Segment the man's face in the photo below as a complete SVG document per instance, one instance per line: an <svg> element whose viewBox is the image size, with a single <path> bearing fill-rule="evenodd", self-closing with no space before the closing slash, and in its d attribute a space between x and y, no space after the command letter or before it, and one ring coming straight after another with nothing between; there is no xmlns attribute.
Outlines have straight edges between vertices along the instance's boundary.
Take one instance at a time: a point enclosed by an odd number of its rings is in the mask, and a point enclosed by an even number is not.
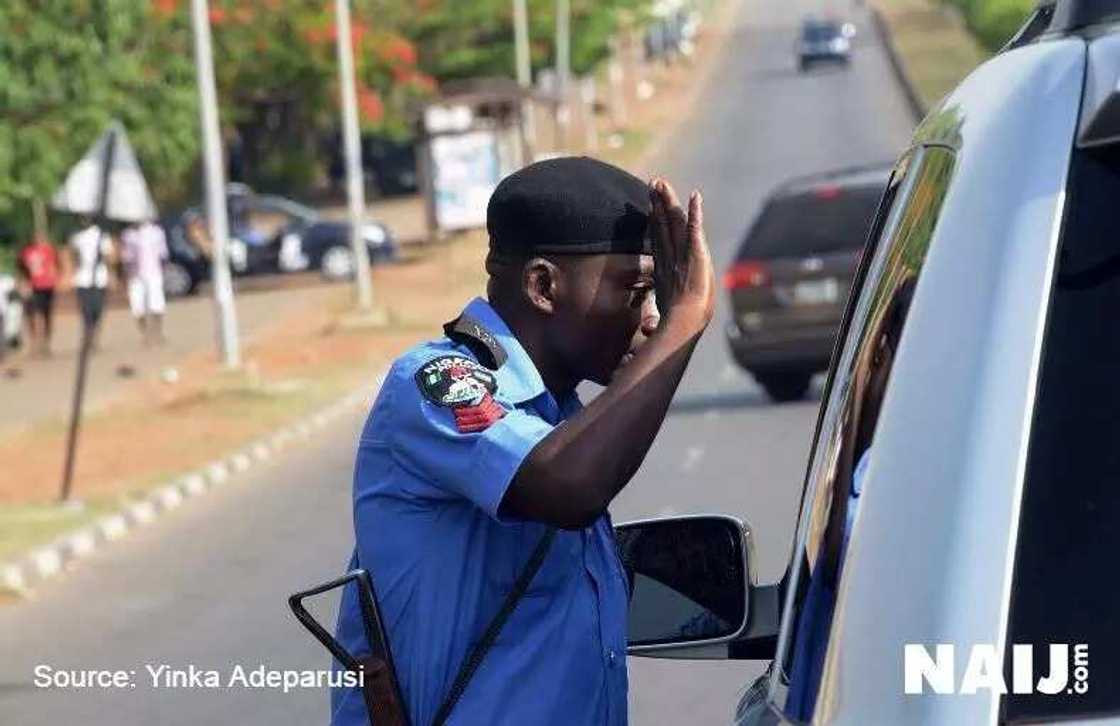
<svg viewBox="0 0 1120 726"><path fill-rule="evenodd" d="M654 297L653 259L651 255L627 254L602 254L566 257L561 264L564 270L563 291L554 320L557 327L555 344L569 369L580 377L606 386L619 368L625 365L657 327L659 316Z"/></svg>

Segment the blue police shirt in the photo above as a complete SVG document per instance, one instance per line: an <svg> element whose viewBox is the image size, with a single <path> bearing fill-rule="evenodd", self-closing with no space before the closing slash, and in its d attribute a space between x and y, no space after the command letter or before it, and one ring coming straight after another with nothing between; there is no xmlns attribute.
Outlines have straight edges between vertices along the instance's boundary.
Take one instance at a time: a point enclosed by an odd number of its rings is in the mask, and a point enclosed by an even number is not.
<svg viewBox="0 0 1120 726"><path fill-rule="evenodd" d="M483 326L504 349L508 359L493 373L493 398L505 414L479 430L459 425L455 408L437 404L423 391L424 375L452 356L477 360L466 347L446 338L416 346L394 363L367 420L358 447L353 493L356 548L349 567L363 567L371 572L407 708L414 726L428 726L443 702L468 651L497 612L546 528L539 523L500 517L497 508L524 458L543 437L582 407L574 392L558 401L546 389L532 361L494 309L483 299L474 299L464 312ZM626 724L627 720L626 646L628 591L607 513L583 531L558 531L544 563L451 714L449 724ZM344 590L335 637L353 654L368 652L354 586ZM331 691L333 726L369 724L360 690L340 688Z"/></svg>

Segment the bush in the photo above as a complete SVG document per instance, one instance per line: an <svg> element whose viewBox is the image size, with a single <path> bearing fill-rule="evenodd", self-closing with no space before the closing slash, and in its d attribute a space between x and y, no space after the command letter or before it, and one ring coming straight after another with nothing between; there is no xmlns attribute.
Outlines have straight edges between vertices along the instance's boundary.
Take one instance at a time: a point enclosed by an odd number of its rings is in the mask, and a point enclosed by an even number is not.
<svg viewBox="0 0 1120 726"><path fill-rule="evenodd" d="M988 50L995 51L1002 47L1016 32L1036 5L1035 0L943 0L948 4L952 5L960 9L971 31Z"/></svg>
<svg viewBox="0 0 1120 726"><path fill-rule="evenodd" d="M322 181L322 164L314 152L305 148L296 147L287 149L273 148L262 160L258 168L251 171L248 175L248 181L257 191L302 196Z"/></svg>
<svg viewBox="0 0 1120 726"><path fill-rule="evenodd" d="M973 28L981 42L990 49L996 50L1004 45L1020 27L1033 8L1034 3L1029 0L989 0L978 5Z"/></svg>

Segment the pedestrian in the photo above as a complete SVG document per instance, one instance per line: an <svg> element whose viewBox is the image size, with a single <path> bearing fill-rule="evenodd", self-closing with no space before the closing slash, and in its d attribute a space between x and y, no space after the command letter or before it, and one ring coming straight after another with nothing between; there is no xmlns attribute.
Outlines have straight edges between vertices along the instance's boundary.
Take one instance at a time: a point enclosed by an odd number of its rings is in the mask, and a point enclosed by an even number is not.
<svg viewBox="0 0 1120 726"><path fill-rule="evenodd" d="M60 279L59 257L54 245L42 233L37 233L30 242L23 247L18 256L18 266L27 294L26 316L30 333L31 353L36 356L47 357L51 354L51 341L53 329L53 306L55 291Z"/></svg>
<svg viewBox="0 0 1120 726"><path fill-rule="evenodd" d="M161 226L150 220L127 228L122 235L122 256L127 278L127 288L130 310L139 327L145 345L164 343L163 320L166 304L163 282L163 265L169 257L166 236Z"/></svg>
<svg viewBox="0 0 1120 726"><path fill-rule="evenodd" d="M683 210L668 182L658 179L648 185L616 167L592 159L567 157L532 164L501 181L488 203L487 297L471 301L440 338L409 350L391 366L358 442L353 497L356 546L349 566L371 572L406 706L413 724L441 724L453 710L455 724L627 724L627 581L616 549L608 505L637 472L657 433L698 340L712 316L714 295L712 267L702 228L702 201L695 191ZM336 638L353 653L366 651L357 591L351 582L341 601ZM332 690L332 725L369 724L359 688ZM502 613L508 617L488 652L473 647ZM584 407L575 390L584 379L606 387Z"/></svg>
<svg viewBox="0 0 1120 726"><path fill-rule="evenodd" d="M90 219L83 219L83 227L69 238L69 244L75 271L73 280L83 323L83 334L91 336L90 345L94 350L98 347L97 328L103 311L106 292L110 282L109 265L113 257L113 247L111 237Z"/></svg>

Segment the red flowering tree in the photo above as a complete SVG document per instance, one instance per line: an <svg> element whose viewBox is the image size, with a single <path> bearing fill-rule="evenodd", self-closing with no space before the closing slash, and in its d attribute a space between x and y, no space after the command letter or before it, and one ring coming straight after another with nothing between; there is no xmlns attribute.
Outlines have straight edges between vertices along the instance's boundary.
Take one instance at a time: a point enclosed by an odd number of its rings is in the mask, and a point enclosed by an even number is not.
<svg viewBox="0 0 1120 726"><path fill-rule="evenodd" d="M326 171L326 153L340 124L340 112L334 3L323 0L209 0L217 81L224 125L231 130L228 141L233 150L230 174L265 188L299 192L321 180ZM415 46L396 30L398 16L410 12L407 2L385 2L381 0L352 0L352 31L360 120L364 130L399 137L407 136L409 112L415 102L434 91L434 81L418 70ZM189 0L151 0L159 12L172 15L189 13Z"/></svg>

